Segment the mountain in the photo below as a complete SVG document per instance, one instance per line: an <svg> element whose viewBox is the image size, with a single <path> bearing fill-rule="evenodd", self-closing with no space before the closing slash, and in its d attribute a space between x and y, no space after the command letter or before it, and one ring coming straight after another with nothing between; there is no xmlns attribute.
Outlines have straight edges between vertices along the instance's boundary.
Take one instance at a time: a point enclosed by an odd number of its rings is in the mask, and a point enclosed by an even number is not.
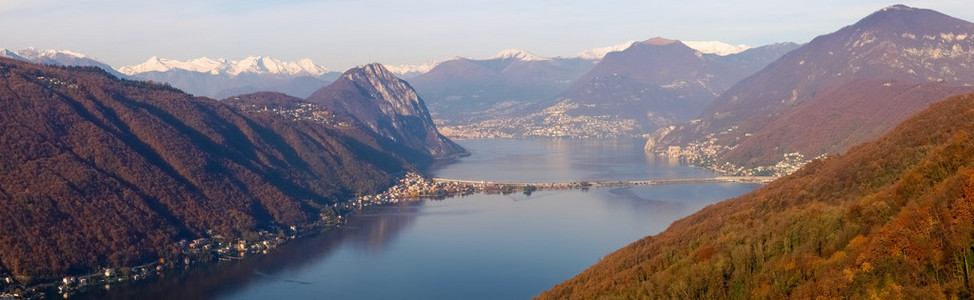
<svg viewBox="0 0 974 300"><path fill-rule="evenodd" d="M613 52L622 51L630 47L632 44L638 41L628 41L623 43L611 46L605 47L601 47L590 49L581 52L576 56L579 58L596 61L603 59L608 53Z"/></svg>
<svg viewBox="0 0 974 300"><path fill-rule="evenodd" d="M411 149L420 155L443 159L465 154L465 150L440 134L433 122L424 102L407 82L400 79L380 64L370 64L350 69L341 75L334 83L317 91L306 99L310 102L317 104L338 115L347 115L372 131L396 144Z"/></svg>
<svg viewBox="0 0 974 300"><path fill-rule="evenodd" d="M165 82L193 94L221 99L234 95L264 91L276 91L299 97L305 97L334 80L337 74L315 64L309 58L293 62L279 60L271 57L251 56L238 61L223 59L198 58L193 60L183 61L154 57L139 65L120 67L119 71L137 79Z"/></svg>
<svg viewBox="0 0 974 300"><path fill-rule="evenodd" d="M683 41L683 43L689 47L702 53L708 53L722 56L739 53L750 49L750 47L745 45L733 45L718 41Z"/></svg>
<svg viewBox="0 0 974 300"><path fill-rule="evenodd" d="M854 147L845 154L833 156L807 164L804 168L741 197L717 203L674 223L662 233L644 238L603 258L596 264L575 277L542 294L538 299L634 299L671 298L702 299L750 298L831 299L897 298L906 299L969 298L974 292L974 282L971 278L974 255L974 93L937 103L901 124L877 140Z"/></svg>
<svg viewBox="0 0 974 300"><path fill-rule="evenodd" d="M319 76L329 73L327 69L316 65L309 59L305 59L294 62L286 62L269 57L253 56L237 61L233 61L221 58L216 60L205 57L188 61L180 61L160 58L155 56L143 63L138 65L122 67L118 71L131 75L149 72L164 72L177 69L213 74L213 75L224 74L235 76L245 73L260 74L273 74L283 76L298 76L302 75Z"/></svg>
<svg viewBox="0 0 974 300"><path fill-rule="evenodd" d="M375 193L391 185L404 171L417 169L398 153L401 147L381 142L371 130L326 114L311 114L317 118L297 118L259 109L243 109L241 105L194 97L169 86L115 78L99 68L45 66L0 57L0 143L0 221L0 274L13 274L21 283L56 278L68 274L81 274L99 268L131 265L159 259L175 253L177 240L221 235L235 239L255 236L260 230L274 231L334 217L333 205L358 193Z"/></svg>
<svg viewBox="0 0 974 300"><path fill-rule="evenodd" d="M635 43L624 51L609 53L591 70L583 75L558 97L559 105L569 108L564 113L573 116L608 116L613 119L633 120L637 126L637 134L654 131L658 127L689 120L697 115L721 93L740 80L756 72L785 53L798 46L792 43L768 46L736 54L723 56L701 53L676 40L654 38L643 42ZM760 52L760 56L749 52Z"/></svg>
<svg viewBox="0 0 974 300"><path fill-rule="evenodd" d="M391 72L397 74L400 78L407 79L424 74L428 72L438 65L441 62L435 61L429 61L423 64L413 65L383 65Z"/></svg>
<svg viewBox="0 0 974 300"><path fill-rule="evenodd" d="M930 10L897 5L877 11L858 22L832 33L820 36L729 89L704 110L697 120L657 132L647 144L647 150L662 152L669 146L680 146L684 158L716 167L731 166L722 170L732 173L754 172L779 161L786 155L813 157L826 153L842 153L854 145L877 137L932 102L950 95L974 91L974 71L969 66L974 57L974 24Z"/></svg>
<svg viewBox="0 0 974 300"><path fill-rule="evenodd" d="M505 50L488 59L471 59L459 57L439 63L427 73L407 79L422 97L426 100L435 117L447 123L462 123L487 117L502 115L515 111L526 105L550 99L562 91L576 78L591 68L596 63L592 60L580 58L545 58L520 50Z"/></svg>
<svg viewBox="0 0 974 300"><path fill-rule="evenodd" d="M4 49L0 49L0 57L6 57L35 63L51 65L66 66L90 66L100 68L119 78L126 78L126 76L116 70L112 67L94 58L75 52L66 50L38 49L31 47L15 51Z"/></svg>

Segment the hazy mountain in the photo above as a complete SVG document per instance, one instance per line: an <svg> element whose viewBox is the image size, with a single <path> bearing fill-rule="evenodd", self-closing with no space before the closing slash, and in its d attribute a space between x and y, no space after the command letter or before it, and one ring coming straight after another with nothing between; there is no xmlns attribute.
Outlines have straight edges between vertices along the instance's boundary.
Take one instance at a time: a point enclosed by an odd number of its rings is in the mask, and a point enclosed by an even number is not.
<svg viewBox="0 0 974 300"><path fill-rule="evenodd" d="M732 54L736 54L750 49L750 47L746 45L733 45L718 41L680 41L687 46L702 53L709 53L723 56Z"/></svg>
<svg viewBox="0 0 974 300"><path fill-rule="evenodd" d="M594 48L583 51L577 54L576 57L590 60L597 61L603 59L608 53L620 51L624 50L630 47L632 44L638 41L628 41L623 43L611 46Z"/></svg>
<svg viewBox="0 0 974 300"><path fill-rule="evenodd" d="M68 66L91 66L100 68L119 78L126 78L126 76L116 70L112 67L94 58L75 52L66 50L38 49L31 47L16 51L12 51L7 49L0 49L0 57L6 57L35 63L51 65Z"/></svg>
<svg viewBox="0 0 974 300"><path fill-rule="evenodd" d="M379 64L371 64L350 69L344 73L332 84L319 90L309 97L308 101L317 104L338 115L346 115L383 137L398 145L404 146L418 153L438 158L447 158L465 154L465 150L440 134L433 122L424 102L407 82L400 79Z"/></svg>
<svg viewBox="0 0 974 300"><path fill-rule="evenodd" d="M225 98L233 95L263 91L276 91L299 97L306 97L318 89L329 84L339 73L329 71L307 59L291 62L278 60L270 57L251 56L238 61L223 59L202 58L186 61L182 61L153 57L139 65L120 67L119 71L138 79L165 82L192 94L217 98Z"/></svg>
<svg viewBox="0 0 974 300"><path fill-rule="evenodd" d="M658 127L688 120L696 116L721 93L740 80L756 72L785 53L797 47L794 43L777 44L744 51L740 53L722 56L714 54L702 53L678 41L659 38L654 38L646 41L635 43L623 51L609 53L591 70L582 76L557 97L558 105L567 108L563 113L573 116L604 116L614 119L634 120L639 134L653 131Z"/></svg>
<svg viewBox="0 0 974 300"><path fill-rule="evenodd" d="M648 149L660 151L666 146L675 145L717 152L716 165L722 165L726 162L747 167L774 164L786 154L796 152L812 157L825 153L842 153L852 146L880 135L899 122L931 103L948 95L969 91L974 81L974 70L970 65L974 58L974 24L933 11L897 5L880 10L852 25L830 34L820 36L798 49L789 53L760 72L742 81L724 93L700 115L700 120L658 132L647 145Z"/></svg>
<svg viewBox="0 0 974 300"><path fill-rule="evenodd" d="M334 215L330 205L358 193L374 193L390 185L400 173L415 168L397 152L403 147L377 139L372 130L347 122L331 122L332 117L301 119L271 111L242 109L239 103L253 97L245 95L233 103L193 97L169 86L114 78L94 67L51 67L0 57L0 143L0 221L0 273L12 273L23 282L154 260L172 251L175 240L199 238L210 229L228 237L240 237L264 228L273 232L291 225L302 225ZM413 138L404 133L403 140Z"/></svg>
<svg viewBox="0 0 974 300"><path fill-rule="evenodd" d="M397 74L400 78L407 79L424 74L428 72L438 65L441 62L435 61L429 61L423 64L413 65L383 65L391 72Z"/></svg>
<svg viewBox="0 0 974 300"><path fill-rule="evenodd" d="M479 59L457 58L442 62L425 74L410 78L409 81L427 102L435 117L450 122L462 121L498 115L507 110L523 105L551 99L566 88L570 83L593 66L596 61L579 58L544 58L521 50L506 50L488 59Z"/></svg>
<svg viewBox="0 0 974 300"><path fill-rule="evenodd" d="M974 281L970 280L974 256L974 94L937 103L900 125L878 140L854 147L845 154L810 163L792 175L777 180L754 192L715 204L674 223L662 233L641 239L605 257L582 273L542 294L538 299L726 299L749 298L772 299L834 299L897 298L910 299L967 298L974 289Z"/></svg>

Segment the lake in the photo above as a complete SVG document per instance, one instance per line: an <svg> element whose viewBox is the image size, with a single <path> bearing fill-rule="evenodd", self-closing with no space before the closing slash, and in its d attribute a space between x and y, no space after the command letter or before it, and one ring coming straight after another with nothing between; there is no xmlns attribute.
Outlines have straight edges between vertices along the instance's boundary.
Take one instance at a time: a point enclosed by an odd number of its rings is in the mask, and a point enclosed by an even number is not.
<svg viewBox="0 0 974 300"><path fill-rule="evenodd" d="M761 185L741 183L693 183L664 185L571 190L539 191L529 194L488 195L480 194L441 200L425 200L369 209L349 218L347 226L293 241L267 254L170 273L164 277L112 288L110 292L99 289L80 296L85 298L240 299L526 299L572 277L611 252L643 237L662 231L671 223L709 204L749 192ZM435 166L429 171L433 177L512 182L557 182L591 180L639 180L712 177L716 174L643 154L642 140L632 139L477 139L458 141L473 154L451 163Z"/></svg>

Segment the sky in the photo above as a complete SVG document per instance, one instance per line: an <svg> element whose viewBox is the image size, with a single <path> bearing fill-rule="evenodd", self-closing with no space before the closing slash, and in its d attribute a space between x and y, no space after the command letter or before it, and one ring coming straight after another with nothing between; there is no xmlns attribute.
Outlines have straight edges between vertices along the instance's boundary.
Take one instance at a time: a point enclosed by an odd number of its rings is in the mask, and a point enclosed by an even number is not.
<svg viewBox="0 0 974 300"><path fill-rule="evenodd" d="M717 40L733 44L756 46L779 42L806 43L816 36L833 32L893 3L873 0L739 0L735 1L691 0L673 1L617 0L586 1L576 0L413 0L277 0L1 0L0 5L0 48L19 49L29 47L70 50L94 57L115 67L138 64L153 56L182 60L204 57L238 60L251 55L269 56L284 60L312 59L315 63L336 71L373 62L395 65L445 60L455 56L487 58L505 49L522 49L544 57L571 56L587 49L615 45L631 40L643 40L658 36L689 41ZM974 4L967 0L899 1L908 6L934 9L960 19L974 21Z"/></svg>

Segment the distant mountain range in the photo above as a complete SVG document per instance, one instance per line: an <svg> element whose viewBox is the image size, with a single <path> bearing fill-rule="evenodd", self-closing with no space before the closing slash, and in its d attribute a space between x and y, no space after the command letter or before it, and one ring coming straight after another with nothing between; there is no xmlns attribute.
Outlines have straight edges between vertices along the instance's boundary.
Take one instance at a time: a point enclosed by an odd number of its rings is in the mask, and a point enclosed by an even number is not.
<svg viewBox="0 0 974 300"><path fill-rule="evenodd" d="M546 100L560 93L576 78L593 67L596 61L579 58L543 58L525 51L515 50L506 50L490 58L481 60L462 58L457 58L442 62L425 74L407 79L427 102L435 117L450 123L458 122L498 115L497 110L510 110L519 109L524 105Z"/></svg>
<svg viewBox="0 0 974 300"><path fill-rule="evenodd" d="M619 47L590 51L586 55L606 54L596 60L573 58L486 60L456 60L444 63L426 74L410 79L421 94L428 95L436 117L442 120L443 131L453 136L470 137L568 136L575 137L614 136L639 136L664 126L688 120L695 116L721 93L741 79L759 70L785 53L799 46L792 43L784 43L749 49L713 42L699 43L711 47L708 51L739 52L722 56L695 50L679 41L655 38L642 42L631 43L621 51L608 51ZM534 71L530 73L515 73L518 77L509 75L511 69Z"/></svg>
<svg viewBox="0 0 974 300"><path fill-rule="evenodd" d="M436 64L428 72L406 78L428 102L435 117L445 124L461 125L493 118L507 117L533 110L529 106L549 101L562 93L582 75L589 71L609 53L621 51L631 47L635 42L631 41L616 45L586 50L573 57L542 57L526 51L514 49L505 50L487 59L456 58ZM735 54L747 50L747 46L734 46L720 42L691 42L702 53L719 53L723 55ZM535 107L533 112L544 107Z"/></svg>
<svg viewBox="0 0 974 300"><path fill-rule="evenodd" d="M270 57L253 56L237 61L222 59L201 58L187 61L172 60L154 57L139 65L122 67L118 70L132 78L157 82L165 82L190 93L219 99L236 95L264 91L280 92L299 97L306 97L318 89L325 86L337 77L338 73L331 72L307 59L291 62L278 60Z"/></svg>
<svg viewBox="0 0 974 300"><path fill-rule="evenodd" d="M5 49L0 49L0 57L5 57L41 64L65 66L91 66L100 68L120 78L124 78L125 76L110 66L94 58L82 54L67 50L39 49L30 47L16 51Z"/></svg>
<svg viewBox="0 0 974 300"><path fill-rule="evenodd" d="M609 53L592 69L579 78L557 97L558 106L565 107L563 114L574 116L606 117L617 120L633 120L637 134L653 131L659 127L689 120L697 115L718 96L740 80L756 72L786 53L798 47L795 43L787 43L771 45L722 56L700 52L679 41L660 38L655 38L634 44L622 51Z"/></svg>
<svg viewBox="0 0 974 300"><path fill-rule="evenodd" d="M809 43L787 54L761 71L735 85L717 99L695 121L658 131L646 146L652 151L663 152L670 146L680 146L685 158L707 162L717 166L730 165L738 166L728 172L761 171L755 167L772 166L787 156L800 154L808 159L826 153L842 153L857 144L876 138L912 114L949 95L974 91L974 70L969 66L974 59L974 24L933 11L897 5L880 10L852 25L830 34L819 36Z"/></svg>
<svg viewBox="0 0 974 300"><path fill-rule="evenodd" d="M306 59L295 61L284 61L264 56L252 56L239 60L200 58L184 61L162 58L154 56L142 64L114 68L98 60L79 53L66 50L47 50L28 48L16 51L0 49L0 56L38 63L69 66L97 66L120 78L138 79L166 83L195 95L221 99L236 95L265 91L281 92L304 99L318 89L327 85L337 78L340 73L331 71ZM401 78L410 78L425 74L444 62L431 61L417 65L390 65L384 67ZM586 60L598 60L607 53L627 47L631 42L618 45L582 51L577 57ZM718 42L700 42L701 51L732 51L738 47ZM548 60L531 54L520 58L515 56L505 57L497 56L493 58ZM435 106L439 104L439 99L434 91L429 97ZM530 54L520 50L508 50L509 54ZM434 114L438 114L440 109L434 108ZM477 87L490 85L482 84Z"/></svg>
<svg viewBox="0 0 974 300"><path fill-rule="evenodd" d="M321 76L329 72L326 68L316 65L309 59L305 59L294 62L281 61L270 57L252 56L238 61L227 60L222 58L214 60L205 57L188 61L180 61L153 57L139 65L120 67L119 71L128 75L151 72L164 72L176 69L219 75L223 74L233 76L237 76L243 73L262 74L272 74L282 76Z"/></svg>

